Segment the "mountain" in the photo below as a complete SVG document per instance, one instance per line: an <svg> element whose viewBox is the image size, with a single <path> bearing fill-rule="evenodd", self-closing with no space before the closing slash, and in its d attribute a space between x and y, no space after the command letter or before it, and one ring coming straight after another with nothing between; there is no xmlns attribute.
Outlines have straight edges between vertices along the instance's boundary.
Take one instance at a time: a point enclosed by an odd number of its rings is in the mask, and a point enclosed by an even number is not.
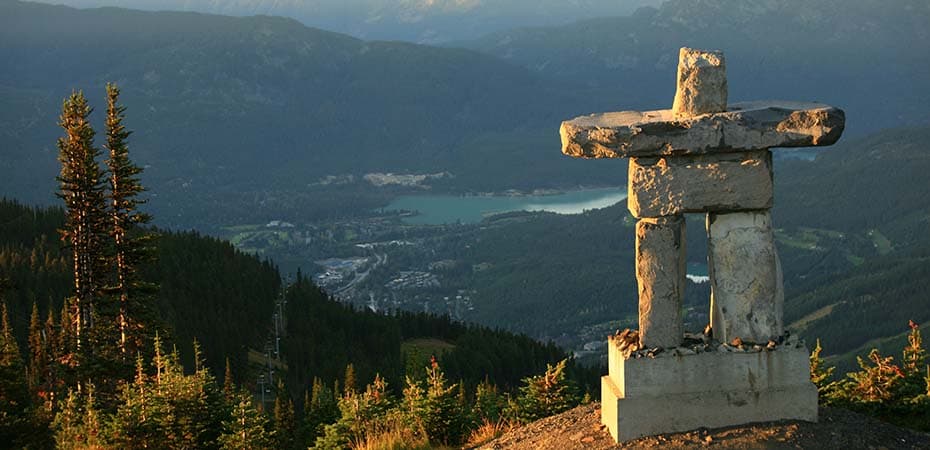
<svg viewBox="0 0 930 450"><path fill-rule="evenodd" d="M369 172L430 173L449 171L458 187L501 189L544 181L555 184L608 178L611 168L591 170L565 161L557 151L539 152L541 145L556 146L557 122L565 110L583 111L576 101L524 69L469 50L437 48L397 42L371 42L304 26L292 19L268 17L239 18L188 13L144 12L110 8L87 10L12 1L0 3L0 58L6 62L0 80L3 148L1 192L32 202L50 202L57 168L55 141L60 132L55 125L61 99L74 89L84 89L89 99L103 99L102 89L107 80L120 83L128 110L128 128L138 130L130 142L139 162L147 166L145 183L158 193L150 202L162 225L184 227L242 223L240 214L250 214L282 198L297 199L324 176L349 174L359 177ZM317 207L312 199L300 203L310 209ZM496 160L492 167L475 162Z"/></svg>
<svg viewBox="0 0 930 450"><path fill-rule="evenodd" d="M674 1L624 17L606 17L558 27L528 28L499 33L467 44L472 50L362 40L301 25L297 20L272 17L241 18L177 12L146 12L109 8L84 10L15 1L0 3L0 58L8 63L0 74L0 135L5 157L0 160L0 191L29 202L51 203L57 169L55 142L60 133L55 124L60 100L73 89L86 89L89 98L101 98L105 81L117 81L123 88L134 154L147 168L144 182L154 190L150 205L162 226L215 232L220 227L263 222L282 217L292 221L364 214L403 190L370 186L325 184L333 177L361 178L370 173L450 174L426 186L456 193L623 184L626 171L624 161L580 162L558 154L556 131L561 120L598 110L668 107L672 99L677 48L682 45L718 47L728 51L732 99L784 98L822 100L847 110L849 137L883 128L930 121L928 90L920 88L930 65L925 28L927 5L909 1L888 5L862 0L839 6L832 0L799 3L793 0L736 2L701 0L697 2ZM779 32L787 23L795 32Z"/></svg>
<svg viewBox="0 0 930 450"><path fill-rule="evenodd" d="M615 109L654 109L670 107L674 93L678 49L683 46L724 50L726 56L731 101L779 99L815 100L839 106L847 112L847 134L860 135L885 128L928 123L930 119L930 91L922 85L930 68L930 4L920 0L883 1L877 0L669 0L657 8L643 8L626 17L603 17L561 26L524 28L493 33L478 40L456 44L515 62L547 78L562 80L614 98Z"/></svg>
<svg viewBox="0 0 930 450"><path fill-rule="evenodd" d="M157 11L162 10L188 11L236 16L271 15L293 18L307 25L332 30L366 39L401 40L422 43L431 43L474 38L490 32L521 26L561 24L584 18L630 14L636 8L647 5L658 5L661 0L625 0L613 1L591 0L308 0L122 0L57 0L46 2L78 7L115 6Z"/></svg>

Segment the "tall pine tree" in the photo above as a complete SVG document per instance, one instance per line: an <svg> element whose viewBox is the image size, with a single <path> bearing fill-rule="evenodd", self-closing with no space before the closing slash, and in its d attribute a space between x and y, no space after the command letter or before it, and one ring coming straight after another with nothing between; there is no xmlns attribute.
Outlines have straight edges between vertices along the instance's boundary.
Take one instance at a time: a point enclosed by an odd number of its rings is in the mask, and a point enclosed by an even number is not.
<svg viewBox="0 0 930 450"><path fill-rule="evenodd" d="M76 348L80 357L82 343L86 341L86 331L93 327L95 305L105 283L106 208L104 186L104 175L97 162L100 151L93 144L95 133L88 120L92 110L81 91L75 91L64 102L59 124L66 134L57 141L61 165L59 197L63 199L66 207L66 222L60 236L71 249L73 272L74 293L69 302L71 324Z"/></svg>
<svg viewBox="0 0 930 450"><path fill-rule="evenodd" d="M118 298L117 324L119 332L119 349L127 357L145 347L145 322L149 314L145 297L154 287L142 281L138 274L138 265L151 257L151 234L141 229L140 225L148 224L152 217L137 210L144 201L138 197L144 190L139 179L142 169L129 160L127 140L131 133L123 124L125 109L119 102L120 89L116 85L107 83L106 148L109 152L106 162L109 172L110 201L109 218L109 232L113 242L113 265L115 269L115 281L111 289Z"/></svg>

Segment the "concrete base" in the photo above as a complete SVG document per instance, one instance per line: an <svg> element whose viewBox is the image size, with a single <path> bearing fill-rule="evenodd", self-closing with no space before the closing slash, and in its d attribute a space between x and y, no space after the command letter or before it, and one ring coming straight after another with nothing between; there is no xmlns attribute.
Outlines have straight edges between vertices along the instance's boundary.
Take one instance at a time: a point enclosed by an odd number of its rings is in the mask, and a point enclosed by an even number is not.
<svg viewBox="0 0 930 450"><path fill-rule="evenodd" d="M663 357L626 359L610 344L609 357L610 375L602 377L601 396L601 419L616 440L621 442L651 435L692 430L704 427L713 428L749 423L790 419L817 422L817 389L809 380L808 351L804 348L783 348L755 353L733 352L715 352L685 355L667 354Z"/></svg>

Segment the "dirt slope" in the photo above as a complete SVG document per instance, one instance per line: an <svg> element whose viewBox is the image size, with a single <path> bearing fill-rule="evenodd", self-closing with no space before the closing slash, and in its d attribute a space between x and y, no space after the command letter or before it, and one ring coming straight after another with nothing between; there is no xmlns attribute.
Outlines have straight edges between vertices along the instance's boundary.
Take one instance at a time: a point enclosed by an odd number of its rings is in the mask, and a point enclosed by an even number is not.
<svg viewBox="0 0 930 450"><path fill-rule="evenodd" d="M597 450L635 448L658 449L681 449L702 448L737 449L930 449L930 435L900 428L857 413L835 408L821 408L819 423L791 421L773 422L672 434L643 438L617 446L606 430L600 424L600 407L598 403L592 403L514 430L481 447L485 449L568 450L576 449Z"/></svg>

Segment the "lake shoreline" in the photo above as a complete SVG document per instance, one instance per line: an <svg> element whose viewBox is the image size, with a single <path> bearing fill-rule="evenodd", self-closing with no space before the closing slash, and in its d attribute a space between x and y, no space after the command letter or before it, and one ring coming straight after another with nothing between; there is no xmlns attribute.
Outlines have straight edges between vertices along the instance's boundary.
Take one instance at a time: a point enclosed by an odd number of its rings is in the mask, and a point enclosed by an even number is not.
<svg viewBox="0 0 930 450"><path fill-rule="evenodd" d="M415 211L416 214L403 216L404 222L413 225L437 225L457 223L478 223L487 218L495 215L517 211L545 211L560 214L577 214L588 210L606 208L626 199L626 187L616 187L580 188L571 190L537 189L530 193L514 190L501 193L459 194L415 194L398 196L380 210L387 211Z"/></svg>

